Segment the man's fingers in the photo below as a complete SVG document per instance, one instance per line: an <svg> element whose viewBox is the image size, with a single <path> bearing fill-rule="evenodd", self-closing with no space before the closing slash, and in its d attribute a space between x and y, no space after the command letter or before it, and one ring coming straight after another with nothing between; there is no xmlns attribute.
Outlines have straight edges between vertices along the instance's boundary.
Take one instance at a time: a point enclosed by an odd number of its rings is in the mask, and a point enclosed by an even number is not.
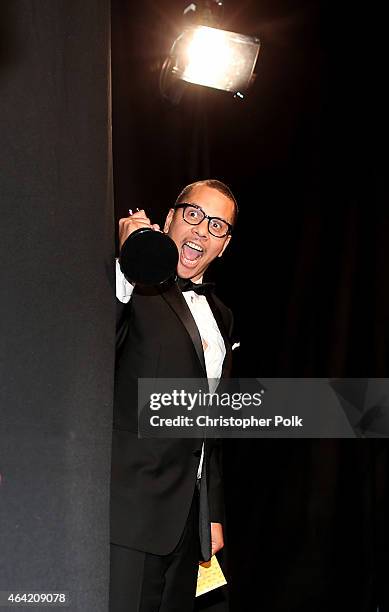
<svg viewBox="0 0 389 612"><path fill-rule="evenodd" d="M220 544L214 545L212 545L212 556L218 552L224 547L224 543Z"/></svg>
<svg viewBox="0 0 389 612"><path fill-rule="evenodd" d="M149 221L144 219L138 219L134 220L131 220L131 222L125 223L119 225L119 233L122 234L127 234L131 233L137 229L139 229L143 227L150 228L152 227Z"/></svg>
<svg viewBox="0 0 389 612"><path fill-rule="evenodd" d="M119 243L120 249L124 243L129 236L134 232L142 228L152 228L150 221L147 217L139 217L134 215L126 218L120 219L119 224Z"/></svg>
<svg viewBox="0 0 389 612"><path fill-rule="evenodd" d="M203 567L210 567L211 564L211 560L207 561L200 561L202 560L198 561L198 564Z"/></svg>
<svg viewBox="0 0 389 612"><path fill-rule="evenodd" d="M142 220L148 222L150 225L150 220L147 216L144 210L140 210L133 213L134 214L129 214L129 216L121 218L119 221L119 225L122 225L126 223L134 220L139 221L137 220Z"/></svg>
<svg viewBox="0 0 389 612"><path fill-rule="evenodd" d="M149 228L157 231L161 231L159 224L151 224L150 220L147 216L144 210L137 210L132 214L130 214L132 212L130 208L129 210L129 216L119 219L119 244L121 249L123 244L130 235L137 230L143 228Z"/></svg>
<svg viewBox="0 0 389 612"><path fill-rule="evenodd" d="M215 523L211 522L211 535L212 555L213 555L224 547L223 530L221 523Z"/></svg>
<svg viewBox="0 0 389 612"><path fill-rule="evenodd" d="M129 218L134 219L145 219L149 221L150 221L145 212L142 208L141 210L137 210L130 215L129 214Z"/></svg>

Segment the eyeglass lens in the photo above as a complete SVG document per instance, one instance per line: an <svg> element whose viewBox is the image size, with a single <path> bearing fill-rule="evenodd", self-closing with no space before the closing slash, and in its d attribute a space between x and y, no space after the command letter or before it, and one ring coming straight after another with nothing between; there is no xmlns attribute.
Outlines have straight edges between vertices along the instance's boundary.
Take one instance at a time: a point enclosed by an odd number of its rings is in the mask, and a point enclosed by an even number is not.
<svg viewBox="0 0 389 612"><path fill-rule="evenodd" d="M211 234L217 237L221 237L225 236L228 232L229 228L228 224L224 221L217 218L210 218L208 224L209 230ZM187 206L184 210L184 218L189 224L196 225L200 224L206 216L204 212L197 208L191 206Z"/></svg>

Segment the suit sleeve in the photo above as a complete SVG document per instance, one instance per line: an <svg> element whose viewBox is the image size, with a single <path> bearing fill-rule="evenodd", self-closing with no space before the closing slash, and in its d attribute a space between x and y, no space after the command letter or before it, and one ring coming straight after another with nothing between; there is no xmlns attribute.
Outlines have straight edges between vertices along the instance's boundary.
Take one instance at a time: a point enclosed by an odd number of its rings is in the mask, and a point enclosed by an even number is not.
<svg viewBox="0 0 389 612"><path fill-rule="evenodd" d="M116 349L119 350L126 336L128 328L128 324L127 320L129 314L131 297L134 289L134 287L125 277L121 270L120 266L119 259L116 259L115 264L116 288Z"/></svg>
<svg viewBox="0 0 389 612"><path fill-rule="evenodd" d="M208 498L209 504L210 521L215 522L224 523L224 502L222 470L222 441L219 439L215 439L207 441L209 445L211 442L209 461Z"/></svg>

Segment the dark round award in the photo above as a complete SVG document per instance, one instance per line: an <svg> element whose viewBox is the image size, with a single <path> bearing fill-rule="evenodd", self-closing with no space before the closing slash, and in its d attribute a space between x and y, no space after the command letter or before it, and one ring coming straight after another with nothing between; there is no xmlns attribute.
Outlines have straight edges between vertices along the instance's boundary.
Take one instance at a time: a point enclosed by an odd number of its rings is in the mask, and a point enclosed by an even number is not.
<svg viewBox="0 0 389 612"><path fill-rule="evenodd" d="M120 266L123 273L130 282L146 285L154 285L162 283L168 280L175 274L178 262L178 250L175 243L167 234L148 228L141 228L134 231L123 244L120 255Z"/></svg>

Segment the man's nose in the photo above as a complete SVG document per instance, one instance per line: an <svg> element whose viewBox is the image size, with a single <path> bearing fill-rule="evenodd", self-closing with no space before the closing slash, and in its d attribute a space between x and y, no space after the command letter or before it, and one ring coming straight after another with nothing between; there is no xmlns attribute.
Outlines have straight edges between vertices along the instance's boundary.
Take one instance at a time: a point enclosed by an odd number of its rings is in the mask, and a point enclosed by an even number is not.
<svg viewBox="0 0 389 612"><path fill-rule="evenodd" d="M192 230L197 236L201 237L206 238L209 236L208 225L208 219L204 218L201 223L195 226L193 226Z"/></svg>

